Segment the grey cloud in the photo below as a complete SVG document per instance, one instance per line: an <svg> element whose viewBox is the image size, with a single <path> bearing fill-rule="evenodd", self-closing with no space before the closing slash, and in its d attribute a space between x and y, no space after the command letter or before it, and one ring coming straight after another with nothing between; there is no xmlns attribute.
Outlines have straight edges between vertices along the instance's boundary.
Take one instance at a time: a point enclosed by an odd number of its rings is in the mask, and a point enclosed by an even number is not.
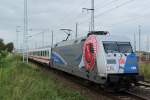
<svg viewBox="0 0 150 100"><path fill-rule="evenodd" d="M69 28L73 29L73 37L74 35L75 27L75 23L78 22L79 24L79 35L81 36L85 36L88 31L89 27L90 18L90 14L82 14L82 8L85 7L90 7L90 0L28 0L28 10L29 24L29 28L38 29L42 29L40 31L45 28L49 28L50 30L54 30L55 36L55 42L60 41L65 38L65 36L63 32L59 31L60 28ZM142 25L143 38L145 38L145 36L150 36L150 28L149 30L150 23L149 19L150 15L150 10L149 6L150 2L149 0L133 0L133 2L114 10L110 12L108 12L101 16L98 16L95 20L95 25L97 30L105 30L110 31L111 34L118 35L124 35L133 38L133 35L130 33L137 33L138 29L137 28L139 24ZM24 1L22 0L1 0L0 3L0 38L4 38L7 41L14 41L15 39L15 27L19 25L23 26L23 10L24 12L23 5ZM96 8L95 15L97 15L106 11L124 2L130 0L116 0L116 2L113 2L115 0L95 0L95 4ZM45 38L46 42L50 43L51 33L47 32L45 36ZM41 41L39 37L36 38L35 36L34 41ZM38 32L39 32L39 30L38 31L28 32L32 34ZM20 39L23 34L21 31L20 35ZM108 3L112 2L111 4ZM22 38L20 41L21 42Z"/></svg>

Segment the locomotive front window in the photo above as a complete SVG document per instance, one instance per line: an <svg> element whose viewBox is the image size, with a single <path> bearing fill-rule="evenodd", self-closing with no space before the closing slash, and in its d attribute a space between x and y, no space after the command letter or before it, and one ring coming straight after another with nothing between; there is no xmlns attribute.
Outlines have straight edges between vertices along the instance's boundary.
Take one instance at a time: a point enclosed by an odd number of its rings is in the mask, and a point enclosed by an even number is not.
<svg viewBox="0 0 150 100"><path fill-rule="evenodd" d="M117 42L117 45L119 49L119 52L124 53L129 53L133 52L132 47L130 43L131 42Z"/></svg>
<svg viewBox="0 0 150 100"><path fill-rule="evenodd" d="M118 48L116 42L103 42L104 48L106 53L117 53L118 52Z"/></svg>
<svg viewBox="0 0 150 100"><path fill-rule="evenodd" d="M106 41L104 42L103 43L104 49L106 53L129 53L133 52L132 47L130 43L131 42L118 42L110 41Z"/></svg>

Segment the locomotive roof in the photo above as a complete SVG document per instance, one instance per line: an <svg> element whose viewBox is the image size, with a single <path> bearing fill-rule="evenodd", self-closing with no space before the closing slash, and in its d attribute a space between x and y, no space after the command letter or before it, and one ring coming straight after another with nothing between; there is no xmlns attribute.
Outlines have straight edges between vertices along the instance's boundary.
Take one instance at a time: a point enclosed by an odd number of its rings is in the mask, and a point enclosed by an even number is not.
<svg viewBox="0 0 150 100"><path fill-rule="evenodd" d="M113 41L126 42L130 42L130 39L126 37L111 35L96 35L100 42L101 41ZM69 45L81 43L81 42L86 40L88 38L86 37L82 37L80 38L71 40L65 41L60 42L54 45L54 47L59 47Z"/></svg>
<svg viewBox="0 0 150 100"><path fill-rule="evenodd" d="M101 41L113 41L126 42L130 42L130 39L124 36L112 35L108 35L104 36L98 36L98 39Z"/></svg>

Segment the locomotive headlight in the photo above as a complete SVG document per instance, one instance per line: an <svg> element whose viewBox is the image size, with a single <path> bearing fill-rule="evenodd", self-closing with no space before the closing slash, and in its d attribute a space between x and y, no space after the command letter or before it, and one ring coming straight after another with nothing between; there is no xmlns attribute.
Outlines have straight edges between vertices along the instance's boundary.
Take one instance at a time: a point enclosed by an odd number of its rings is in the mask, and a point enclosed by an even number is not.
<svg viewBox="0 0 150 100"><path fill-rule="evenodd" d="M110 71L114 70L114 65L116 64L116 60L114 59L107 59L107 71Z"/></svg>
<svg viewBox="0 0 150 100"><path fill-rule="evenodd" d="M114 70L114 66L110 65L107 65L107 71L109 71Z"/></svg>
<svg viewBox="0 0 150 100"><path fill-rule="evenodd" d="M111 66L109 65L107 65L107 71L110 71L111 70Z"/></svg>

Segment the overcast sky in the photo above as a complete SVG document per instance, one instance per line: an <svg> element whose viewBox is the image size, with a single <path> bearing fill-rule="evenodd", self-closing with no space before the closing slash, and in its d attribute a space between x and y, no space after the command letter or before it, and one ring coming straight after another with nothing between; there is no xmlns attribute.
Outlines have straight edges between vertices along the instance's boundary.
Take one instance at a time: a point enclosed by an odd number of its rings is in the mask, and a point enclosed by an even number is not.
<svg viewBox="0 0 150 100"><path fill-rule="evenodd" d="M89 29L90 16L90 12L82 12L82 8L90 8L91 6L91 0L28 0L28 13L29 29L33 29L28 33L31 35L40 32L44 30L45 31L44 40L45 45L46 45L50 44L51 36L50 30L54 30L55 42L56 42L60 41L64 39L66 35L58 29L65 28L69 28L73 30L72 34L72 38L74 38L75 34L75 23L78 22L79 24L79 37L84 36L86 35ZM124 37L125 36L129 38L133 41L133 34L136 33L137 37L137 41L138 39L138 25L141 25L142 35L142 46L143 50L146 50L147 40L148 35L150 38L150 19L149 21L150 15L150 0L95 0L95 26L96 30L104 30L109 31L111 35L120 35ZM11 42L11 41L15 42L16 38L16 26L23 26L24 6L23 7L24 0L0 0L0 38L2 38L7 42ZM29 41L31 42L30 46L37 46L41 45L42 37L40 34L39 35L32 37ZM20 48L22 44L22 40L23 30L21 27L17 29L21 31L20 33L19 31L19 46Z"/></svg>

